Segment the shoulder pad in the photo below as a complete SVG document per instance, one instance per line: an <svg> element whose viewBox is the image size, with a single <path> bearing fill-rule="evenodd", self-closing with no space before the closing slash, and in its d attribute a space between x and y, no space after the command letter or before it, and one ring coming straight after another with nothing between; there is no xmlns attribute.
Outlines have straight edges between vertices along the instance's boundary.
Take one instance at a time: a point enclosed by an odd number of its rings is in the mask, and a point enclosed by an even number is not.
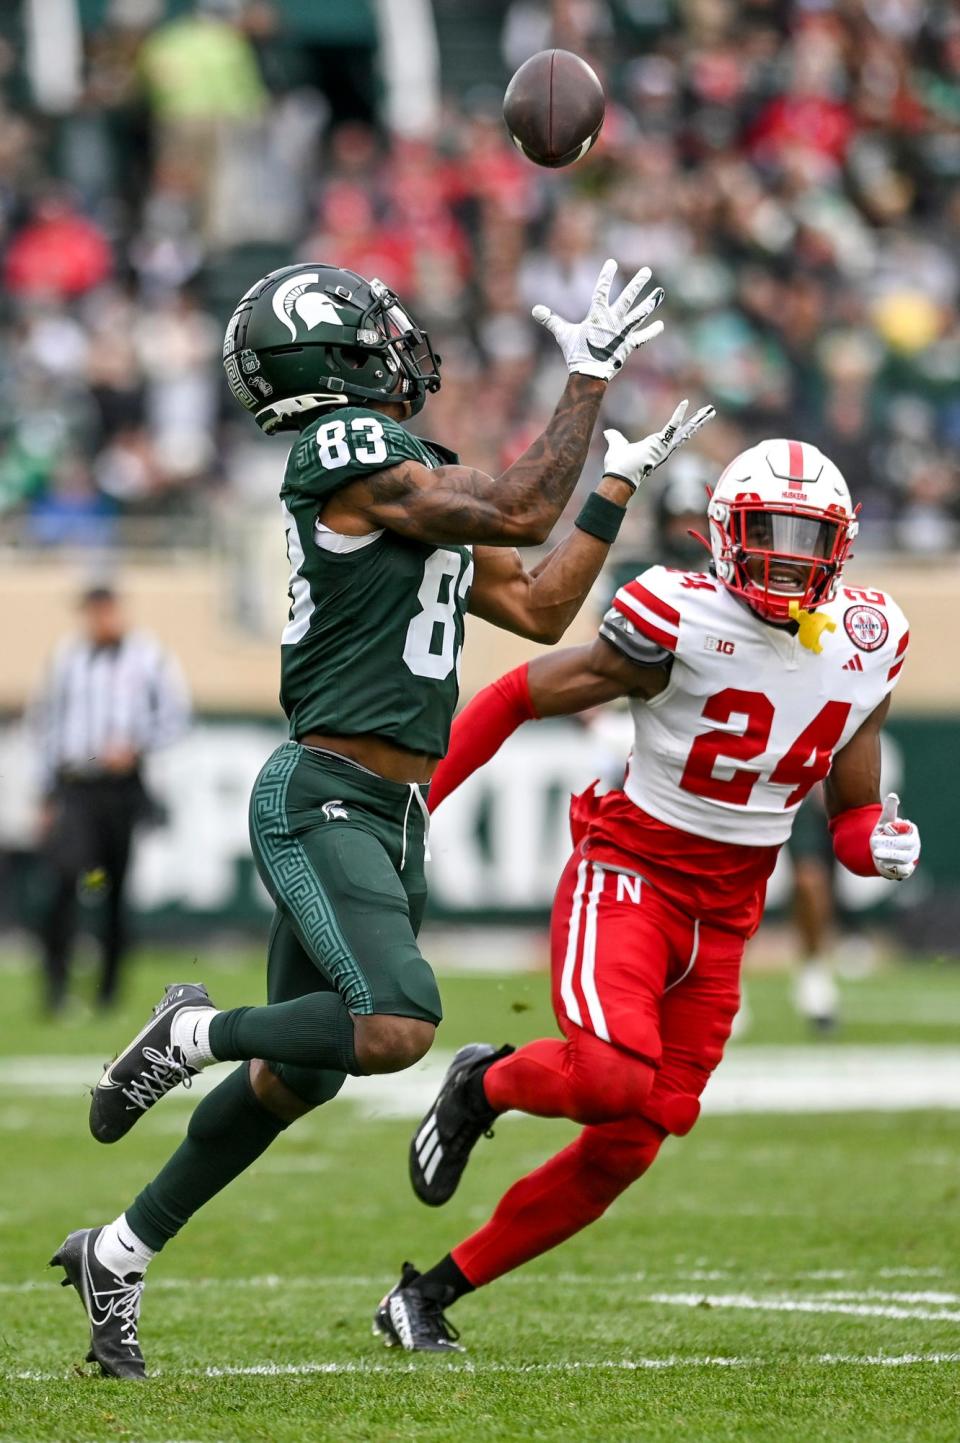
<svg viewBox="0 0 960 1443"><path fill-rule="evenodd" d="M603 617L599 629L600 636L635 664L644 667L653 667L667 665L673 661L673 651L651 639L616 607L612 606Z"/></svg>
<svg viewBox="0 0 960 1443"><path fill-rule="evenodd" d="M681 615L676 605L664 598L672 591L672 575L659 565L649 569L620 588L615 595L611 609L630 622L635 631L651 642L671 653L675 652L678 644Z"/></svg>

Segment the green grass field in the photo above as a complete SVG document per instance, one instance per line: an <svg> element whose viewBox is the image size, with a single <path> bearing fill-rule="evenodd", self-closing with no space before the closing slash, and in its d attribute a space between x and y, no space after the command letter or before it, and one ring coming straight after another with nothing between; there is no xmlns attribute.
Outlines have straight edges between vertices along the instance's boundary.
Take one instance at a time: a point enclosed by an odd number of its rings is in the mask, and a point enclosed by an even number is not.
<svg viewBox="0 0 960 1443"><path fill-rule="evenodd" d="M785 979L752 981L753 1032L730 1050L729 1068L777 1069L782 1054L798 1079L791 1113L710 1113L687 1139L667 1144L655 1168L600 1223L564 1248L458 1305L453 1314L470 1351L459 1361L390 1353L370 1336L370 1314L406 1256L426 1267L485 1216L506 1184L570 1139L568 1125L507 1119L481 1148L457 1198L441 1213L421 1208L406 1185L406 1150L417 1089L428 1095L434 1074L366 1085L292 1129L256 1167L207 1209L152 1267L144 1300L141 1337L153 1377L144 1386L104 1380L83 1364L87 1330L78 1300L44 1264L67 1230L113 1218L173 1147L189 1113L190 1095L170 1097L115 1149L100 1148L87 1135L85 1082L139 1023L165 982L197 974L197 963L150 956L139 964L122 1014L49 1026L35 1019L31 979L15 967L5 971L0 1038L0 1439L89 1443L93 1440L390 1443L543 1439L574 1443L751 1440L907 1443L960 1438L960 1153L955 1110L805 1112L806 1062L817 1072L846 1059L850 1079L872 1066L896 1104L901 1088L953 1076L960 1015L960 969L928 965L883 974L845 987L847 1026L837 1041L809 1044L789 1011ZM520 1041L551 1029L544 978L450 976L444 982L443 1052L475 1037ZM205 975L220 1004L259 1000L263 979L253 957L230 969L212 968Z"/></svg>

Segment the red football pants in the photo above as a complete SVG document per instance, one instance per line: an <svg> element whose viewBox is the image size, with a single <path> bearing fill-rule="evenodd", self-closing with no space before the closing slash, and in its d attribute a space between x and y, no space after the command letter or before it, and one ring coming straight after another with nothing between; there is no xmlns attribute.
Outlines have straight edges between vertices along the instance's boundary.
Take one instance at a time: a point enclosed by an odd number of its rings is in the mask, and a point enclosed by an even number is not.
<svg viewBox="0 0 960 1443"><path fill-rule="evenodd" d="M745 939L687 916L637 877L599 867L577 852L567 865L556 895L551 928L551 959L554 1010L566 1041L543 1038L493 1065L484 1079L487 1097L498 1110L514 1107L541 1115L561 1115L589 1123L573 1143L507 1191L487 1224L453 1250L453 1259L475 1287L488 1282L565 1240L599 1217L620 1193L650 1167L666 1134L686 1134L699 1116L700 1096L720 1058L739 1005L739 978Z"/></svg>

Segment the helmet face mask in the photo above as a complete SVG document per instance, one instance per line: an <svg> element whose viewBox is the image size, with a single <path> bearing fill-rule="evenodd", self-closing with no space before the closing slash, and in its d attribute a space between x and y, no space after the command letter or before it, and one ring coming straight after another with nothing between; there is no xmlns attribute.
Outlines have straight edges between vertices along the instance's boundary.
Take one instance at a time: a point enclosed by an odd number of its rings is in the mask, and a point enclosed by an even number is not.
<svg viewBox="0 0 960 1443"><path fill-rule="evenodd" d="M386 322L384 329L399 357L406 374L423 382L429 390L440 389L440 359L433 350L428 336L405 311L396 297L375 278L371 283L371 288L381 298L383 314Z"/></svg>
<svg viewBox="0 0 960 1443"><path fill-rule="evenodd" d="M731 508L732 531L738 539L734 563L743 576L747 588L771 619L789 618L790 601L794 601L803 609L812 610L826 598L825 594L834 578L843 529L839 521L797 516L795 512L784 512L745 503Z"/></svg>
<svg viewBox="0 0 960 1443"><path fill-rule="evenodd" d="M813 610L833 598L859 524L841 473L817 448L792 441L765 441L738 456L722 474L709 504L710 544L717 576L727 589L767 621L783 624L791 619L791 609Z"/></svg>
<svg viewBox="0 0 960 1443"><path fill-rule="evenodd" d="M303 264L280 269L259 280L241 299L227 327L223 347L223 365L232 394L266 432L300 429L306 416L319 409L375 402L404 403L410 416L420 410L428 393L440 388L440 362L425 332L410 318L394 294L376 278L369 282L355 273L332 266Z"/></svg>

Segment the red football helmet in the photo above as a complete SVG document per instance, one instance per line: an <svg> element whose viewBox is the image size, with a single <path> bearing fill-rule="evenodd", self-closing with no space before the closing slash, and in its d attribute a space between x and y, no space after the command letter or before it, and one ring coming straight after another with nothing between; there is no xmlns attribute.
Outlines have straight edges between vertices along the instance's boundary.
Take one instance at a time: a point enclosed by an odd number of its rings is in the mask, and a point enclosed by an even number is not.
<svg viewBox="0 0 960 1443"><path fill-rule="evenodd" d="M765 619L774 622L789 621L791 602L808 611L832 599L858 529L857 513L840 470L821 452L809 443L771 438L739 454L724 470L709 501L710 544L718 580Z"/></svg>

